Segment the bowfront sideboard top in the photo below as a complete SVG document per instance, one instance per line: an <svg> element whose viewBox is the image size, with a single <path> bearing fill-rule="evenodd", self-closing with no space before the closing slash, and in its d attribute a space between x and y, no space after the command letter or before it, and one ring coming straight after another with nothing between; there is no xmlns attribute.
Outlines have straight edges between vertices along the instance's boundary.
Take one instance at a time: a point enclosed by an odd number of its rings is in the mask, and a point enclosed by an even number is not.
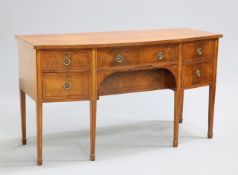
<svg viewBox="0 0 238 175"><path fill-rule="evenodd" d="M52 34L30 35L26 35L16 36L17 39L24 41L29 44L35 49L54 49L91 48L111 47L145 45L155 44L174 43L207 39L215 39L223 36L222 35L208 32L191 29L183 28L176 29L168 29L146 30L126 31L104 32L77 33L67 34Z"/></svg>
<svg viewBox="0 0 238 175"><path fill-rule="evenodd" d="M212 138L213 134L213 125L217 69L218 41L223 35L191 29L180 28L178 29L168 29L106 32L63 34L24 35L16 36L18 41L19 59L19 78L21 109L22 143L26 145L26 112L25 93L36 101L37 117L37 164L42 165L42 142L43 138L42 129L42 113L43 103L50 102L73 101L90 100L90 159L95 161L96 119L96 105L101 95L109 95L136 92L165 89L170 89L174 91L174 131L173 146L178 147L178 139L179 123L182 123L182 115L184 90L209 85L208 138Z"/></svg>

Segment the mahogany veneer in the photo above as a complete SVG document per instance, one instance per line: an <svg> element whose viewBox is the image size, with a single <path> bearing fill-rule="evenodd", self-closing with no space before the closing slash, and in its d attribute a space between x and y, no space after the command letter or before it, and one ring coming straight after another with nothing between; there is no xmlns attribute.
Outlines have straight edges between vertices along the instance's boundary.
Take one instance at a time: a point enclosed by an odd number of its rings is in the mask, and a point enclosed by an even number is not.
<svg viewBox="0 0 238 175"><path fill-rule="evenodd" d="M183 98L185 89L209 85L209 96L208 137L212 139L213 133L213 123L215 98L218 44L218 40L223 35L190 29L164 29L160 30L151 30L119 32L108 32L69 34L31 35L16 36L18 41L19 59L19 76L21 105L22 133L22 143L26 145L26 116L25 93L32 97L36 101L37 113L37 164L42 165L42 103L49 102L90 100L90 134L91 150L90 159L95 160L96 115L96 104L100 96L105 95L127 93L163 89L171 89L175 92L174 101L174 137L173 146L178 147L178 138L179 122L182 123Z"/></svg>

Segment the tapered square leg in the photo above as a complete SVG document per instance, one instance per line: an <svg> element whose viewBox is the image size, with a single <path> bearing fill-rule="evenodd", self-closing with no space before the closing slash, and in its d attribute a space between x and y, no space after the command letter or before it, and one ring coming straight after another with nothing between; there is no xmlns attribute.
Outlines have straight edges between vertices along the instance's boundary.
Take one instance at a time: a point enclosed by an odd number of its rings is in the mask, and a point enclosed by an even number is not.
<svg viewBox="0 0 238 175"><path fill-rule="evenodd" d="M96 49L92 49L91 55L92 53L91 66L91 73L90 90L91 91L90 98L90 160L94 161L95 159L95 149L96 131L96 108L98 96L97 93L97 71L96 73L97 67L97 51Z"/></svg>
<svg viewBox="0 0 238 175"><path fill-rule="evenodd" d="M94 161L95 159L95 148L96 132L96 107L97 101L95 100L91 100L90 103L90 160Z"/></svg>
<svg viewBox="0 0 238 175"><path fill-rule="evenodd" d="M180 110L179 123L182 123L183 119L183 110L184 96L184 89L182 89L181 92L181 96L180 100L181 98L180 106Z"/></svg>
<svg viewBox="0 0 238 175"><path fill-rule="evenodd" d="M36 118L37 132L37 163L38 165L42 165L43 161L42 158L42 104L41 102L37 102L36 105L37 114Z"/></svg>
<svg viewBox="0 0 238 175"><path fill-rule="evenodd" d="M174 100L174 135L173 146L176 147L178 146L178 142L179 126L179 119L180 115L181 101L182 89L178 89L175 91Z"/></svg>
<svg viewBox="0 0 238 175"><path fill-rule="evenodd" d="M214 118L214 114L215 98L216 86L214 85L210 85L209 88L209 104L208 119L208 138L212 138L213 136L213 128Z"/></svg>
<svg viewBox="0 0 238 175"><path fill-rule="evenodd" d="M20 105L21 115L21 119L22 135L22 144L25 145L26 145L27 141L26 136L26 97L25 92L23 92L20 88Z"/></svg>

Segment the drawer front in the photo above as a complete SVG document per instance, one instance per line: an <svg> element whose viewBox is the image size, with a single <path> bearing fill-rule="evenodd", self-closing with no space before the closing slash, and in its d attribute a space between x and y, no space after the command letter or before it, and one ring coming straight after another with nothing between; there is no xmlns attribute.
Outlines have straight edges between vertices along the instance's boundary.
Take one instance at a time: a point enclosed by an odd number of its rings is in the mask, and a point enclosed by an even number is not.
<svg viewBox="0 0 238 175"><path fill-rule="evenodd" d="M213 40L207 40L205 41L200 41L185 43L183 46L183 60L187 61L192 60L200 60L204 59L208 60L213 59L215 47L214 49L215 44L214 46L215 41Z"/></svg>
<svg viewBox="0 0 238 175"><path fill-rule="evenodd" d="M167 46L163 45L157 45L153 46L147 46L132 48L111 48L99 49L98 52L98 67L104 67L125 66L129 66L141 64L152 63L160 63L173 61L177 61L178 53L178 45L171 45Z"/></svg>
<svg viewBox="0 0 238 175"><path fill-rule="evenodd" d="M89 70L90 58L90 52L88 51L79 51L63 52L65 51L59 52L61 51L57 52L50 51L52 52L44 52L41 54L42 66L42 70L45 71L70 70L76 70L74 71L81 70Z"/></svg>
<svg viewBox="0 0 238 175"><path fill-rule="evenodd" d="M98 52L98 67L106 67L123 66L127 66L139 64L139 56L140 56L138 48L106 48L104 49L99 49Z"/></svg>
<svg viewBox="0 0 238 175"><path fill-rule="evenodd" d="M203 61L205 62L197 62L183 65L183 77L184 77L183 81L183 85L186 89L187 88L205 85L210 83L212 79L212 66L211 62L207 61Z"/></svg>
<svg viewBox="0 0 238 175"><path fill-rule="evenodd" d="M83 99L81 100L89 99L89 74L85 73L62 74L61 74L47 73L43 73L43 97L45 101L53 101L57 100L68 101L76 99L79 100Z"/></svg>
<svg viewBox="0 0 238 175"><path fill-rule="evenodd" d="M178 60L178 45L156 45L154 46L148 46L142 47L141 52L141 63L158 63L173 62Z"/></svg>

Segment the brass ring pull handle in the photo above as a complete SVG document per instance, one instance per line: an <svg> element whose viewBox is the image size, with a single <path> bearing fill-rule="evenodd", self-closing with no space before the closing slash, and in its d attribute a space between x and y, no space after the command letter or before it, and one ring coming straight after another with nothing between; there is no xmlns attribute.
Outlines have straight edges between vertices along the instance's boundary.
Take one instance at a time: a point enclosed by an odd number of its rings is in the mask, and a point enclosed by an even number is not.
<svg viewBox="0 0 238 175"><path fill-rule="evenodd" d="M116 56L115 60L117 63L121 63L125 60L124 59L123 55L120 54Z"/></svg>
<svg viewBox="0 0 238 175"><path fill-rule="evenodd" d="M71 83L67 82L65 83L64 84L64 88L67 90L71 89Z"/></svg>
<svg viewBox="0 0 238 175"><path fill-rule="evenodd" d="M159 53L158 51L157 58L159 60L165 59L164 58L164 54L161 50Z"/></svg>
<svg viewBox="0 0 238 175"><path fill-rule="evenodd" d="M197 48L196 53L197 51L197 55L201 56L202 54L202 48Z"/></svg>
<svg viewBox="0 0 238 175"><path fill-rule="evenodd" d="M64 61L63 62L65 66L69 66L71 64L71 60L69 56L67 54L64 58Z"/></svg>
<svg viewBox="0 0 238 175"><path fill-rule="evenodd" d="M201 76L201 70L197 69L199 70L196 70L196 76L199 77Z"/></svg>

